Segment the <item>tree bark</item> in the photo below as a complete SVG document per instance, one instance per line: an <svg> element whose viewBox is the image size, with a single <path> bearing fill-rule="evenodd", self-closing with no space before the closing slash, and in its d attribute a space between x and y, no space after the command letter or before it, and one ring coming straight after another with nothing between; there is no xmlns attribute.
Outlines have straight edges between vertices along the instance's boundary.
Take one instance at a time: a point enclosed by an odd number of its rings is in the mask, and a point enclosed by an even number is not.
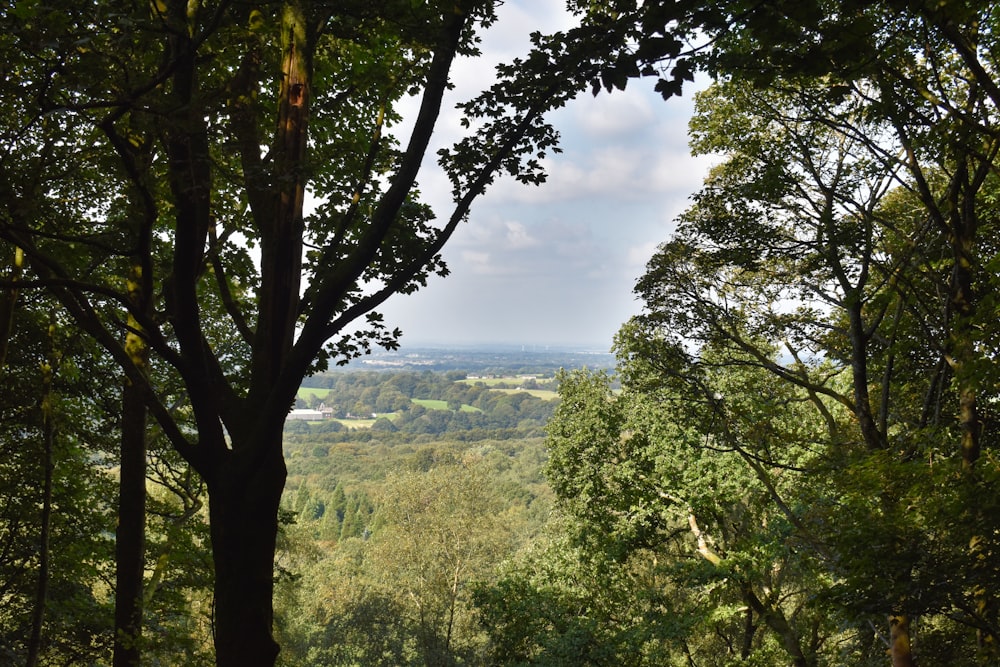
<svg viewBox="0 0 1000 667"><path fill-rule="evenodd" d="M784 649L792 660L792 664L796 667L811 667L815 664L815 660L810 660L802 649L799 635L789 622L781 610L769 604L765 604L755 593L749 583L744 582L742 585L744 597L748 604L775 633L778 637Z"/></svg>
<svg viewBox="0 0 1000 667"><path fill-rule="evenodd" d="M12 333L15 308L18 296L18 291L16 287L9 287L0 300L0 370L5 365L7 353ZM18 247L15 251L13 266L8 278L10 283L17 283L23 274L24 260L24 254L22 249Z"/></svg>
<svg viewBox="0 0 1000 667"><path fill-rule="evenodd" d="M280 650L272 635L273 609L272 605L274 558L278 527L277 515L286 475L279 430L264 440L235 448L208 479L211 532L215 573L214 641L216 650L216 662L219 667L272 667Z"/></svg>
<svg viewBox="0 0 1000 667"><path fill-rule="evenodd" d="M740 652L740 656L741 660L746 661L751 655L753 648L753 640L756 633L756 625L754 622L754 612L748 604L744 617L744 627Z"/></svg>
<svg viewBox="0 0 1000 667"><path fill-rule="evenodd" d="M259 310L253 347L253 376L256 383L268 389L281 370L292 347L299 304L304 226L303 215L311 90L312 48L303 11L297 2L288 2L282 12L282 76L279 97L278 129L275 136L274 169L277 185L273 193L273 209L271 215L261 216L261 287L259 291Z"/></svg>
<svg viewBox="0 0 1000 667"><path fill-rule="evenodd" d="M868 338L864 330L860 289L852 289L846 300L849 323L849 335L851 346L851 362L852 380L855 408L855 415L858 420L859 430L867 447L872 450L884 449L886 443L885 435L879 428L872 409L869 387L868 362L869 364Z"/></svg>
<svg viewBox="0 0 1000 667"><path fill-rule="evenodd" d="M964 469L972 472L980 454L980 443L981 425L978 413L976 382L967 368L973 365L976 355L973 341L972 322L975 307L972 294L972 282L971 255L973 242L970 234L961 234L956 232L953 241L955 253L949 309L954 316L951 322L949 359L958 383L957 391L959 400L958 420L961 430L960 450Z"/></svg>
<svg viewBox="0 0 1000 667"><path fill-rule="evenodd" d="M910 617L905 615L895 615L889 617L890 631L890 654L892 667L916 667L916 663L913 659L910 642Z"/></svg>
<svg viewBox="0 0 1000 667"><path fill-rule="evenodd" d="M145 439L147 411L141 391L127 381L123 390L121 448L118 518L116 542L115 636L113 656L113 667L137 667L140 663L140 647L143 612L143 592L145 557L146 479L146 448Z"/></svg>
<svg viewBox="0 0 1000 667"><path fill-rule="evenodd" d="M28 641L26 667L35 667L39 662L44 618L47 601L50 572L50 542L54 464L55 423L52 412L52 377L54 370L51 365L47 364L42 370L43 379L42 412L43 436L43 465L44 469L42 509L40 527L38 576L34 608L32 612L31 633Z"/></svg>
<svg viewBox="0 0 1000 667"><path fill-rule="evenodd" d="M974 290L975 243L978 225L975 203L978 187L969 183L969 166L963 159L960 163L948 194L949 212L948 234L952 250L952 271L947 312L949 332L948 350L950 363L955 371L959 403L958 420L961 430L960 450L964 469L972 472L980 453L980 424L977 402L977 384L973 370L977 356L974 341L974 328L977 306Z"/></svg>
<svg viewBox="0 0 1000 667"><path fill-rule="evenodd" d="M122 421L120 441L119 496L116 535L115 635L112 663L114 667L138 667L141 662L141 644L144 592L147 451L146 438L148 412L144 388L125 377L122 392ZM141 254L134 259L125 283L132 309L148 317L151 294L148 270L144 270ZM149 348L140 322L133 312L127 317L128 329L125 339L125 350L132 364L146 378L149 373ZM149 230L156 215L146 220L145 231L140 231L138 237L142 250L148 250Z"/></svg>

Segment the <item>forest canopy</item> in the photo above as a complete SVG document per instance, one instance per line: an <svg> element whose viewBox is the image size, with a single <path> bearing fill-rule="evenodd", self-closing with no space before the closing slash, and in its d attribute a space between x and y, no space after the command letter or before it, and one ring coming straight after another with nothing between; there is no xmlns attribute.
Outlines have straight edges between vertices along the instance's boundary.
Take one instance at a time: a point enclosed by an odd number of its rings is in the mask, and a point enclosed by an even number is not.
<svg viewBox="0 0 1000 667"><path fill-rule="evenodd" d="M279 659L279 639L310 664L885 664L995 664L1000 650L997 433L997 182L1000 9L974 0L569 1L570 28L531 37L531 52L499 67L481 94L460 105L465 136L436 156L454 196L449 211L431 211L417 185L457 57L477 57L480 33L498 20L494 2L157 1L91 0L67 7L29 1L0 6L0 94L6 113L0 123L0 366L7 389L0 400L2 658L28 664L166 661L268 667ZM490 445L419 452L371 498L298 484L292 510L282 503L289 471L284 424L304 377L379 347L395 348L402 333L377 312L390 295L411 293L449 272L440 253L479 197L501 174L537 186L559 138L544 116L580 93L611 94L645 78L666 99L681 93L699 70L713 78L690 125L693 150L722 157L635 287L644 309L616 337L619 388L604 374L578 371L561 374L559 407L529 396L481 397L358 395L352 407L390 408L432 434L494 431ZM548 418L546 474L559 515L543 538L530 508L537 493L485 488L509 466L499 435L533 435ZM308 574L348 582L306 600L285 582L282 562L313 565L308 550L334 537L333 523L311 527L298 552L284 544L290 512L305 522L326 518L328 503L347 549ZM308 608L316 621L295 625L275 612L276 593L286 609ZM367 632L387 615L406 620L380 636ZM420 548L420 533L435 536L436 559ZM418 110L405 125L399 109L410 97ZM534 540L530 547L505 530L515 525ZM351 582L373 593L352 598Z"/></svg>
<svg viewBox="0 0 1000 667"><path fill-rule="evenodd" d="M621 329L616 342L622 391L615 394L603 374L573 373L561 379L561 402L549 427L547 474L568 521L562 540L576 550L568 561L562 545L532 556L484 594L495 638L512 663L557 664L581 631L622 664L962 665L997 663L998 608L997 365L998 102L996 9L976 3L823 3L761 8L743 28L721 35L706 63L715 76L690 124L693 150L723 156L636 285L644 310ZM595 585L581 585L573 574L606 571ZM551 610L544 620L523 611L524 605ZM597 609L597 620L572 608ZM602 665L606 653L584 662Z"/></svg>

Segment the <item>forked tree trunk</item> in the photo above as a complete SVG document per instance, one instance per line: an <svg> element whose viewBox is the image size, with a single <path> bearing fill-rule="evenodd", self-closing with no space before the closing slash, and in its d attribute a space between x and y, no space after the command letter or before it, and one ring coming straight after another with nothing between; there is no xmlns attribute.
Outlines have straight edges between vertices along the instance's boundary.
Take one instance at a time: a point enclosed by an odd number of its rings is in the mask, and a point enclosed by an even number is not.
<svg viewBox="0 0 1000 667"><path fill-rule="evenodd" d="M216 664L220 667L272 667L280 650L272 635L273 609L272 602L274 562L278 525L278 510L286 475L279 431L260 447L237 447L216 470L209 483L210 520L215 574L214 642L216 650Z"/></svg>
<svg viewBox="0 0 1000 667"><path fill-rule="evenodd" d="M374 219L343 266L318 282L306 321L296 335L303 313L299 302L304 228L302 209L308 171L307 153L314 39L305 0L285 0L281 15L282 55L277 128L267 165L260 158L261 139L256 126L261 108L246 105L262 79L255 53L249 53L234 80L232 112L240 143L249 204L261 251L256 322L246 330L252 354L247 392L231 392L218 359L212 356L203 330L204 314L199 296L209 231L213 224L212 180L215 158L210 150L207 100L198 89L199 43L187 29L187 1L170 2L169 18L177 27L170 37L174 113L165 142L175 218L172 274L167 293L167 311L180 352L178 367L184 378L199 433L196 448L178 433L172 440L207 483L215 576L214 641L219 667L272 667L279 649L272 635L273 562L277 538L278 510L286 474L280 436L286 412L308 363L340 329L331 329L332 322L344 327L379 303L349 305L356 281L363 281L409 194L449 83L447 75L470 16L461 1L445 12L440 41L429 67L427 88L400 171L373 214ZM223 440L222 423L233 440L231 448Z"/></svg>

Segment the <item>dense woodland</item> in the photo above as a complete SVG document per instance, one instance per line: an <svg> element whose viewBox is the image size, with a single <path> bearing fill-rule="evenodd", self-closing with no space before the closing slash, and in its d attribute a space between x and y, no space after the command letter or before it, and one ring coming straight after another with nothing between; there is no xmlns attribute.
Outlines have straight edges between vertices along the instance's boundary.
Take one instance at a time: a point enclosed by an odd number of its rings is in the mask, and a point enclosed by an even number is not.
<svg viewBox="0 0 1000 667"><path fill-rule="evenodd" d="M20 665L675 665L687 667L738 665L992 665L1000 663L1000 472L998 461L1000 239L1000 8L977 0L570 1L567 30L532 37L531 52L498 68L490 87L460 106L464 139L426 159L457 57L477 58L479 34L499 19L494 1L90 1L66 3L0 3L0 373L0 663ZM379 314L381 304L449 273L440 252L483 192L500 176L542 186L544 157L558 150L558 134L544 116L582 92L602 94L649 82L670 104L699 71L710 78L690 125L691 148L719 161L635 285L643 309L616 336L614 372L573 368L539 380L559 396L467 382L459 373L324 373L377 348L397 349L401 332ZM418 174L437 167L453 186L451 209L434 212L419 199ZM328 400L342 419L285 423L296 401ZM352 429L347 416L376 415Z"/></svg>
<svg viewBox="0 0 1000 667"><path fill-rule="evenodd" d="M547 379L510 377L506 381L462 382L466 374L394 373L387 383L385 373L331 374L328 381L310 378L311 390L297 402L312 406L323 404L332 411L334 417L345 418L357 415L374 416L375 422L370 425L373 432L398 431L411 436L417 434L465 433L466 440L482 440L486 431L494 438L540 437L552 412L552 405L548 398L554 398L554 378ZM336 432L354 424L351 420L315 424L287 422L285 432L316 434L320 432Z"/></svg>
<svg viewBox="0 0 1000 667"><path fill-rule="evenodd" d="M438 373L418 373L336 373L309 384L333 384L336 396L373 394L408 395L407 401L438 400L440 408L427 409L415 401L366 428L325 432L330 422L312 422L308 433L293 423L286 425L285 450L290 474L283 506L288 518L278 564L287 575L278 588L282 664L310 665L493 664L489 637L478 622L472 597L476 585L489 579L496 567L538 537L553 512L553 495L543 475L545 452L542 433L558 399L543 400L524 392L489 388ZM500 426L485 428L455 418L468 413Z"/></svg>

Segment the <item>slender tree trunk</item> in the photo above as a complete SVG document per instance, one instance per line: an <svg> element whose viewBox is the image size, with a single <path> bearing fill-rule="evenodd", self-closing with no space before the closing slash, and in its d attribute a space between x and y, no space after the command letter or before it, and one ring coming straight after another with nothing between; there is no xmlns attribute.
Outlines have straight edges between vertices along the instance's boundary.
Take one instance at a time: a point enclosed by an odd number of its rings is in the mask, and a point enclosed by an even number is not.
<svg viewBox="0 0 1000 667"><path fill-rule="evenodd" d="M972 471L980 455L980 441L981 427L977 403L977 382L970 368L974 366L976 358L973 329L976 305L972 287L973 283L972 269L975 226L974 222L962 220L953 223L952 242L954 255L949 306L949 340L950 363L955 370L959 403L958 420L961 430L960 450L964 469Z"/></svg>
<svg viewBox="0 0 1000 667"><path fill-rule="evenodd" d="M26 667L35 667L38 663L40 656L42 632L47 601L50 572L50 542L54 462L55 424L52 412L52 376L54 369L48 364L42 370L43 378L42 416L43 422L43 466L44 470L42 507L39 546L39 555L38 576L34 609L32 613L31 633L28 641Z"/></svg>
<svg viewBox="0 0 1000 667"><path fill-rule="evenodd" d="M966 162L961 162L954 178L956 182L949 193L950 214L949 229L953 263L948 306L949 346L949 362L954 370L958 400L958 421L961 431L960 450L963 468L968 484L980 484L975 468L981 453L983 426L978 404L980 376L976 369L984 360L976 345L977 329L985 314L979 312L980 301L975 288L979 262L976 257L979 222L977 216L977 195L992 162L983 162L970 171ZM979 571L989 560L982 551L983 541L980 535L972 534L969 549L974 564L970 573L972 593L976 608L978 644L981 664L996 664L999 649L994 631L996 612L995 592L980 584L984 573ZM974 501L966 510L970 515L972 526L981 523L982 508Z"/></svg>
<svg viewBox="0 0 1000 667"><path fill-rule="evenodd" d="M445 650L446 654L450 655L450 650L455 618L459 588L461 565L456 565L454 570L451 587L449 591L449 601L448 618L446 627L445 646Z"/></svg>
<svg viewBox="0 0 1000 667"><path fill-rule="evenodd" d="M143 589L145 560L146 476L146 449L145 438L147 413L143 398L135 387L127 383L123 391L123 418L121 440L120 486L116 543L115 637L113 659L113 667L134 667L140 665L143 607Z"/></svg>
<svg viewBox="0 0 1000 667"><path fill-rule="evenodd" d="M754 612L748 604L744 618L744 627L740 651L741 660L746 661L749 657L752 651L753 645L753 640L756 633L756 626L754 622Z"/></svg>
<svg viewBox="0 0 1000 667"><path fill-rule="evenodd" d="M748 604L775 633L791 659L794 667L811 667L816 663L808 657L802 649L799 635L789 622L781 610L769 604L765 604L752 589L749 583L742 583L744 598Z"/></svg>
<svg viewBox="0 0 1000 667"><path fill-rule="evenodd" d="M885 448L885 435L879 428L878 423L872 410L869 383L868 365L869 361L868 338L865 333L860 290L856 290L848 298L849 337L851 344L851 365L855 406L855 415L858 420L859 430L868 449L877 450Z"/></svg>
<svg viewBox="0 0 1000 667"><path fill-rule="evenodd" d="M222 667L272 667L280 649L272 636L273 609L272 604L274 559L278 526L278 510L286 475L279 431L260 447L236 447L208 481L211 531L215 572L214 636L217 666Z"/></svg>
<svg viewBox="0 0 1000 667"><path fill-rule="evenodd" d="M0 370L5 365L7 353L13 329L13 322L16 302L18 297L18 291L16 287L11 287L4 294L0 302ZM16 248L13 267L8 279L12 283L19 281L23 272L24 256L22 248Z"/></svg>
<svg viewBox="0 0 1000 667"><path fill-rule="evenodd" d="M113 667L136 667L140 664L144 590L147 450L146 444L147 410L142 389L126 379L123 388L120 457L118 520L116 540L115 636L113 655ZM145 374L149 371L149 350L136 317L130 316L128 320L129 330L126 335L125 348L133 364ZM147 281L143 280L142 266L137 262L132 268L127 282L128 292L134 308L144 311L149 301Z"/></svg>
<svg viewBox="0 0 1000 667"><path fill-rule="evenodd" d="M895 615L889 617L890 633L890 654L892 667L917 667L912 654L910 640L910 617L905 615Z"/></svg>

